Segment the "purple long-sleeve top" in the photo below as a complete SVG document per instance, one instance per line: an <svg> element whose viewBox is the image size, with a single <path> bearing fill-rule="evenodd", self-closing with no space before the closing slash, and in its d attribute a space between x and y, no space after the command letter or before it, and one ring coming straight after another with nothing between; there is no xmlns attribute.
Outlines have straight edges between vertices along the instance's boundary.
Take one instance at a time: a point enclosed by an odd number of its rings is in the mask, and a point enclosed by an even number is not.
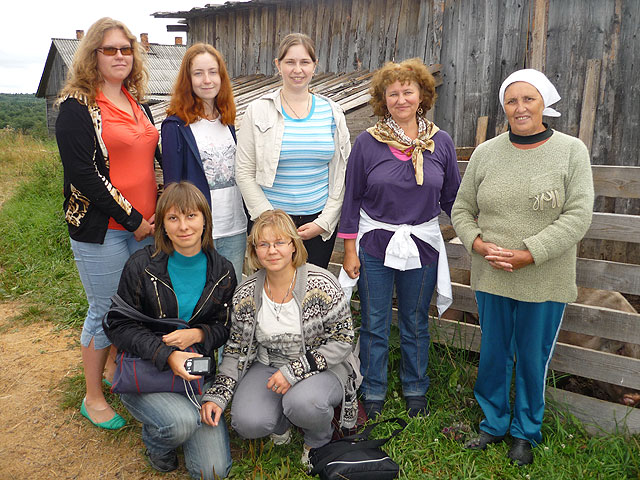
<svg viewBox="0 0 640 480"><path fill-rule="evenodd" d="M356 139L347 164L345 194L339 226L338 237L350 240L357 237L361 208L374 220L397 225L401 224L416 225L424 223L439 215L442 208L449 216L460 184L460 177L454 143L447 132L440 130L432 138L435 144L434 152L423 151L424 182L420 187L416 182L414 167L409 157L383 143L376 140L366 131L360 134ZM364 234L359 245L366 253L380 259L384 259L386 249L393 232L377 229ZM419 251L422 266L437 262L438 252L426 243L412 235Z"/></svg>

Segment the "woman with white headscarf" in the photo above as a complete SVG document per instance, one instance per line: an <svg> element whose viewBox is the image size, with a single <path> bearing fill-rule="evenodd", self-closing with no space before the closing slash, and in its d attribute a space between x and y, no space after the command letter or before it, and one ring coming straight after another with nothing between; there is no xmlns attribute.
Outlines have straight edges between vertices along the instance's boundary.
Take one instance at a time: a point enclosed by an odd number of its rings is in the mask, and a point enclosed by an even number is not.
<svg viewBox="0 0 640 480"><path fill-rule="evenodd" d="M477 301L482 337L478 375L474 391L485 417L480 424L480 436L466 444L467 448L482 450L489 444L502 442L508 431L514 440L507 456L518 466L533 462L532 447L541 441L546 375L559 330L566 303L576 300L576 246L590 225L594 195L588 150L579 139L555 131L542 121L543 115L560 117L559 112L549 107L560 99L557 91L544 74L531 68L514 72L501 85L499 97L509 124L509 131L478 146L471 157L452 210L452 220L455 230L472 257L471 282ZM511 419L510 392L515 355L515 403Z"/></svg>

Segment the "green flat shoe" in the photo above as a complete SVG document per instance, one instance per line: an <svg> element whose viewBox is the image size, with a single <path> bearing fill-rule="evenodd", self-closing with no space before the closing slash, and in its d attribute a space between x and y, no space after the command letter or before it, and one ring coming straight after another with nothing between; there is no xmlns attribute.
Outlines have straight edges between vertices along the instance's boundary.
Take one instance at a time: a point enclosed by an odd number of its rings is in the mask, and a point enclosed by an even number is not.
<svg viewBox="0 0 640 480"><path fill-rule="evenodd" d="M112 386L112 381L111 383L108 379L104 378L103 377L102 381L104 384L111 388Z"/></svg>
<svg viewBox="0 0 640 480"><path fill-rule="evenodd" d="M126 420L116 413L114 415L110 420L104 422L98 423L93 421L89 415L86 409L85 404L85 399L83 399L80 411L82 415L88 419L92 424L99 428L110 430L118 430L126 425Z"/></svg>

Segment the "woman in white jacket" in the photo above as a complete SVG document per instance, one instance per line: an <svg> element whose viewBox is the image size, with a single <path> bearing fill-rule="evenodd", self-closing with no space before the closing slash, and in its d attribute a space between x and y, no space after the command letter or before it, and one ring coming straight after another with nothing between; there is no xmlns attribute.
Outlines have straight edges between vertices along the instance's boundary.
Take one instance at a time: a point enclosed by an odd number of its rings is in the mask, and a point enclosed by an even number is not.
<svg viewBox="0 0 640 480"><path fill-rule="evenodd" d="M335 102L309 91L309 85L318 64L313 41L305 34L293 33L286 36L280 44L275 64L283 80L282 89L265 95L251 103L246 110L238 136L238 146L236 160L236 180L253 221L265 210L282 209L292 217L309 255L309 262L327 268L336 237L336 228L340 215L344 192L344 181L347 159L350 152L350 139L343 111Z"/></svg>

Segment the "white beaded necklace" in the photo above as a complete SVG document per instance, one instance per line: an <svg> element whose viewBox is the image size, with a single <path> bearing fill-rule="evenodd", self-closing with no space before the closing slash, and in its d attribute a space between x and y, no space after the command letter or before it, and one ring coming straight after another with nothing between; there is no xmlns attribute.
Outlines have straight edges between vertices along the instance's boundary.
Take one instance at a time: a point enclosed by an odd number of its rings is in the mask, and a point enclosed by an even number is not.
<svg viewBox="0 0 640 480"><path fill-rule="evenodd" d="M282 302L278 304L275 299L272 293L269 285L268 276L265 277L265 281L267 289L268 295L274 304L274 310L276 314L276 321L279 321L280 314L286 299L291 292L294 284L297 272L298 271L294 270L294 274L290 285L282 300Z"/></svg>

